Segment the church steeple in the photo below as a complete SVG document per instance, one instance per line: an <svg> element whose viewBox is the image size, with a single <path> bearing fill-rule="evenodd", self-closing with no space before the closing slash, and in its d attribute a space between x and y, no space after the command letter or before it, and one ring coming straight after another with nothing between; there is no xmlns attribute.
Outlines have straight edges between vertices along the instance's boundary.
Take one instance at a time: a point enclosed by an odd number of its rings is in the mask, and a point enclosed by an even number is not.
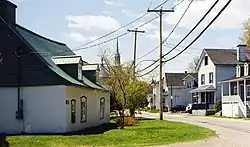
<svg viewBox="0 0 250 147"><path fill-rule="evenodd" d="M120 64L120 59L119 46L119 41L117 37L116 51L115 56L115 64L118 65Z"/></svg>

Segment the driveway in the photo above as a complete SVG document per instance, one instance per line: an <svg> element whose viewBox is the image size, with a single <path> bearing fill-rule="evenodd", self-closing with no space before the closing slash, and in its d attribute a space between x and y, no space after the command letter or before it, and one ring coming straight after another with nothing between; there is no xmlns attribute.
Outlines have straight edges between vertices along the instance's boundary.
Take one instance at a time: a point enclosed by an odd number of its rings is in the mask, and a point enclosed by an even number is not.
<svg viewBox="0 0 250 147"><path fill-rule="evenodd" d="M215 131L218 136L218 137L211 139L193 142L177 144L169 145L165 147L250 147L250 120L244 120L228 119L205 117L192 116L184 115L176 115L164 114L164 118L165 120L181 122L192 124L209 128ZM143 113L143 117L154 118L158 118L159 114L155 114Z"/></svg>

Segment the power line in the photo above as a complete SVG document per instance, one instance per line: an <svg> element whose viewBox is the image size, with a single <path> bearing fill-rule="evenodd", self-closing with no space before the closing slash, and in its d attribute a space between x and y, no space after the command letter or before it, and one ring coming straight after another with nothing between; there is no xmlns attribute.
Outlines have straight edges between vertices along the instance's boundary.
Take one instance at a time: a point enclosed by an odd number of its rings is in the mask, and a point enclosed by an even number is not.
<svg viewBox="0 0 250 147"><path fill-rule="evenodd" d="M217 4L219 1L220 0L216 0L215 2L205 14L198 22L187 34L178 44L173 47L170 51L165 54L164 54L162 58L169 54L175 49L189 36L199 25L206 17L212 10ZM143 68L145 69L140 70L140 72L147 69L148 68L152 66L158 62L159 60L158 58L158 60L147 67Z"/></svg>
<svg viewBox="0 0 250 147"><path fill-rule="evenodd" d="M193 2L195 0L191 0L189 4L180 18L172 30L166 38L167 39L164 39L163 43L167 41L172 34L178 26L181 21L187 12L190 7L190 6ZM137 59L137 60L145 57L153 52L159 48L159 44L158 46L154 48L154 49L142 56L138 58ZM181 3L183 2L182 0ZM175 5L174 7L176 7Z"/></svg>
<svg viewBox="0 0 250 147"><path fill-rule="evenodd" d="M97 38L97 39L90 41L76 48L76 49L79 48L80 48L87 45L97 41L106 37L114 33L120 31L118 30L122 30L122 29L127 27L136 22L140 20L144 17L150 13L147 12L145 13L144 14L140 16L136 19L125 25L124 25L121 27L102 36ZM157 9L167 3L169 0L166 0L160 4L156 7L153 9Z"/></svg>
<svg viewBox="0 0 250 147"><path fill-rule="evenodd" d="M185 40L186 40L187 37L197 28L200 24L207 16L217 4L219 1L220 0L216 0L215 2L205 14L198 22L191 30L179 43L168 52L163 56L165 56L169 54L174 50Z"/></svg>
<svg viewBox="0 0 250 147"><path fill-rule="evenodd" d="M158 64L157 66L153 68L153 69L142 75L136 77L142 77L146 75L147 75L152 72L160 66Z"/></svg>
<svg viewBox="0 0 250 147"><path fill-rule="evenodd" d="M200 31L200 33L189 45L176 55L173 57L163 62L167 62L170 61L174 59L181 54L186 50L190 47L188 46L190 46L199 39L204 32L211 26L214 22L221 14L228 6L231 2L233 0L229 0L226 4L214 18L211 22L210 20L210 22L202 31L201 33Z"/></svg>
<svg viewBox="0 0 250 147"><path fill-rule="evenodd" d="M126 32L122 34L117 36L117 37L112 38L107 40L100 43L85 47L76 49L71 50L74 51L75 51L87 49L101 45L109 42L116 39L126 35L130 33L128 32ZM159 17L160 16L157 16L153 18L137 27L136 26L137 29L142 27L153 21Z"/></svg>

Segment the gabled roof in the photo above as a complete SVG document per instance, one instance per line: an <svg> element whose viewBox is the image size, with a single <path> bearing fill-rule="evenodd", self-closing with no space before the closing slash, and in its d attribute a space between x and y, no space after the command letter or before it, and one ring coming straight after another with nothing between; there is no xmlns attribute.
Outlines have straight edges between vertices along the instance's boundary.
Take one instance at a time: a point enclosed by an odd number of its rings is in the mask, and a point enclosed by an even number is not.
<svg viewBox="0 0 250 147"><path fill-rule="evenodd" d="M232 66L237 64L241 64L241 63L237 61L237 50L235 49L204 49L201 54L200 59L199 57L199 62L196 68L197 72L201 65L201 63L205 55L206 54L207 54L215 66L216 65L228 65Z"/></svg>
<svg viewBox="0 0 250 147"><path fill-rule="evenodd" d="M59 76L60 76L69 82L76 85L88 87L96 89L101 89L103 88L93 83L85 77L83 75L83 83L82 83L75 79L70 76L61 69L53 62L52 57L55 56L75 56L75 55L72 50L69 49L65 44L54 41L39 35L18 25L17 24L15 29L12 28L5 22L24 42L36 53L40 56L45 65L49 68Z"/></svg>
<svg viewBox="0 0 250 147"><path fill-rule="evenodd" d="M237 60L237 50L235 49L205 49L206 52L212 61L215 65L229 65L227 64L231 65L235 65L239 63Z"/></svg>
<svg viewBox="0 0 250 147"><path fill-rule="evenodd" d="M183 84L183 80L186 76L191 75L196 78L197 81L198 79L197 80L198 75L195 73L165 73L166 80L167 86L184 86Z"/></svg>

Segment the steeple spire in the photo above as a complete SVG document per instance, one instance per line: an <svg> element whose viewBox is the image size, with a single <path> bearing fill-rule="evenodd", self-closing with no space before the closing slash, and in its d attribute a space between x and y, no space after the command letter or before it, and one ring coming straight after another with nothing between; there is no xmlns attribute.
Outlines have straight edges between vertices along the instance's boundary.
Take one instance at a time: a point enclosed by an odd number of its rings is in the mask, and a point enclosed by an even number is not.
<svg viewBox="0 0 250 147"><path fill-rule="evenodd" d="M118 65L120 64L120 59L119 46L119 41L117 37L116 49L115 58L115 64Z"/></svg>

